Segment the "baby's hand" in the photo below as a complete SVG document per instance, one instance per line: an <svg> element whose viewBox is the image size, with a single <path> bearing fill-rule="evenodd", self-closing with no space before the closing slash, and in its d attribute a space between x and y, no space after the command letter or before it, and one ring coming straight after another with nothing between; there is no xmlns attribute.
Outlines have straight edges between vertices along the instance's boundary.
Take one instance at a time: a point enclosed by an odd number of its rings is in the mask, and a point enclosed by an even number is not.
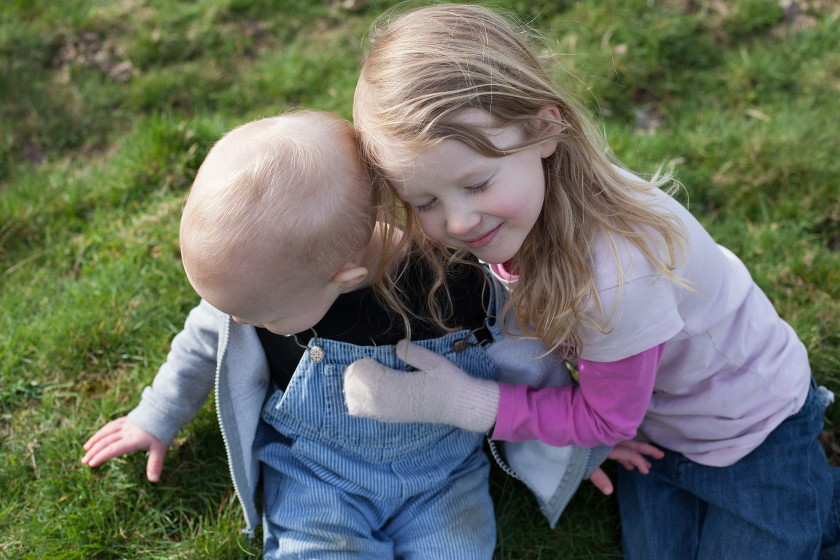
<svg viewBox="0 0 840 560"><path fill-rule="evenodd" d="M629 471L637 467L642 474L648 474L652 464L645 458L645 454L655 459L661 459L665 456L661 450L651 444L630 440L626 440L615 445L606 458L617 461ZM597 468L588 478L604 495L610 495L613 491L613 486L607 475L601 468Z"/></svg>
<svg viewBox="0 0 840 560"><path fill-rule="evenodd" d="M91 467L95 467L110 459L138 450L149 450L147 465L147 478L152 482L157 482L161 475L164 457L168 446L164 444L157 438L138 427L125 416L108 423L94 434L83 446L86 452L81 462Z"/></svg>

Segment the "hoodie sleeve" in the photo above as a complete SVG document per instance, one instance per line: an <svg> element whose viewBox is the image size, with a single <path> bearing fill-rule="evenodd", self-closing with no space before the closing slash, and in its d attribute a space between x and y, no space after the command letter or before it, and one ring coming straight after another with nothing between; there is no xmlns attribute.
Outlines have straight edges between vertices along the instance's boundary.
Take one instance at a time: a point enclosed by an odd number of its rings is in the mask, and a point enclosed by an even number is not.
<svg viewBox="0 0 840 560"><path fill-rule="evenodd" d="M219 328L225 316L202 299L200 304L191 311L185 323L184 329L174 338L166 361L159 370L151 386L144 388L140 404L128 414L129 419L142 429L160 439L163 443L170 445L178 431L196 415L204 404L215 383L219 337Z"/></svg>

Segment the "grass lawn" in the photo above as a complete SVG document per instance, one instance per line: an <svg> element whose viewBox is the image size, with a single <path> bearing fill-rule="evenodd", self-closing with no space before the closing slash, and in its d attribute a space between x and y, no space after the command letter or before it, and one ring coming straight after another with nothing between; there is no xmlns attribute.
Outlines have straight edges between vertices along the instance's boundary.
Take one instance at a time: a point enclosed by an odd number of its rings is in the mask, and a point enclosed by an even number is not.
<svg viewBox="0 0 840 560"><path fill-rule="evenodd" d="M369 23L394 2L323 0L4 0L0 12L0 557L23 559L190 558L225 559L259 557L259 543L239 534L244 522L232 491L212 400L181 433L168 454L160 483L145 480L145 457L138 453L93 469L81 466L82 444L99 426L131 410L165 358L171 340L198 299L184 276L176 240L182 202L198 166L215 140L234 125L296 107L329 110L348 119ZM615 153L634 170L651 173L660 165L675 166L689 207L718 241L739 255L764 291L807 346L816 379L840 394L840 5L834 0L785 1L769 0L518 0L496 2L539 28L558 64L558 79L594 110ZM555 530L549 529L524 487L495 469L491 480L499 523L496 559L620 558L620 531L616 503L584 483ZM824 443L833 462L840 458L840 403L828 412Z"/></svg>

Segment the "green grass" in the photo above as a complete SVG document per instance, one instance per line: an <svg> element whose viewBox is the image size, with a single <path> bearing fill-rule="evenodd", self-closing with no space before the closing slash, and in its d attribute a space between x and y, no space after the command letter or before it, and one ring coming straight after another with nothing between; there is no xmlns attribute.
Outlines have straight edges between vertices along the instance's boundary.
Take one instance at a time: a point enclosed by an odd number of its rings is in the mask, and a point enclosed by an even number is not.
<svg viewBox="0 0 840 560"><path fill-rule="evenodd" d="M213 0L39 1L9 0L0 7L0 496L0 557L33 559L188 558L246 558L259 556L259 540L250 543L240 533L243 522L232 491L211 401L168 453L162 480L154 485L145 481L145 459L140 453L91 469L81 466L82 444L100 425L130 411L164 359L170 342L197 299L184 277L177 246L177 226L184 195L210 145L231 126L298 106L326 110L349 117L367 26L390 2L371 2L357 11L346 11L321 0ZM531 0L496 3L535 23L564 70L557 77L598 115L614 152L633 169L652 173L660 164L675 165L691 209L717 240L740 256L757 281L808 348L816 378L840 394L840 11L834 2L815 1L793 22L774 1ZM498 559L619 558L620 528L615 501L583 485L554 531L550 530L522 485L494 469L491 480L499 524ZM840 406L828 413L826 441L837 440ZM641 120L656 124L641 131Z"/></svg>

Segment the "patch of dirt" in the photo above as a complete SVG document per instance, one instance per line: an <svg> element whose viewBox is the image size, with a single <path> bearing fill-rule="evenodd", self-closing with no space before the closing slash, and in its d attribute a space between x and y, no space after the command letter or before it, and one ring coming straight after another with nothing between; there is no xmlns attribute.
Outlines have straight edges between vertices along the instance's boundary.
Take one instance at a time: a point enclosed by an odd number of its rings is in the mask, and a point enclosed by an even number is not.
<svg viewBox="0 0 840 560"><path fill-rule="evenodd" d="M794 32L816 26L818 22L817 18L813 15L809 14L811 7L808 2L797 2L794 0L779 0L779 5L784 11L783 23L770 31L770 34L775 37L782 37Z"/></svg>
<svg viewBox="0 0 840 560"><path fill-rule="evenodd" d="M825 237L826 244L829 249L840 252L840 210L835 210L825 215L817 222L815 230L819 234Z"/></svg>
<svg viewBox="0 0 840 560"><path fill-rule="evenodd" d="M325 4L328 6L352 12L359 11L368 5L369 1L367 0L325 0Z"/></svg>
<svg viewBox="0 0 840 560"><path fill-rule="evenodd" d="M654 134L662 125L662 121L660 117L660 109L661 101L654 95L642 88L640 88L634 92L633 99L634 103L638 106L633 112L636 129L647 134Z"/></svg>
<svg viewBox="0 0 840 560"><path fill-rule="evenodd" d="M52 63L55 68L67 70L71 67L94 67L104 74L120 82L126 82L139 72L127 57L123 49L111 38L105 38L94 32L84 32L77 36L75 35L68 37L63 43L54 56Z"/></svg>
<svg viewBox="0 0 840 560"><path fill-rule="evenodd" d="M47 161L47 156L43 149L41 149L38 145L34 144L30 144L25 146L22 153L22 158L26 160L37 164L41 164Z"/></svg>

